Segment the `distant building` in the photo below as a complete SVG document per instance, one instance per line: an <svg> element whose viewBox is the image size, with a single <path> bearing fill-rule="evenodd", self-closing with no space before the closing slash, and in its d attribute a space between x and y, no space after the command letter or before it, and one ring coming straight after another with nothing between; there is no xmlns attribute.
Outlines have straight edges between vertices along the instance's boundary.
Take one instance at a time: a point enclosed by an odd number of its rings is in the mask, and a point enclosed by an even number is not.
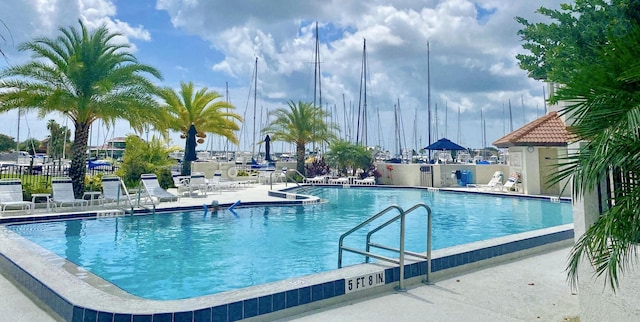
<svg viewBox="0 0 640 322"><path fill-rule="evenodd" d="M121 159L124 153L125 149L125 137L116 137L107 141L104 145L98 146L94 146L89 148L89 154L90 158L105 159L103 158Z"/></svg>

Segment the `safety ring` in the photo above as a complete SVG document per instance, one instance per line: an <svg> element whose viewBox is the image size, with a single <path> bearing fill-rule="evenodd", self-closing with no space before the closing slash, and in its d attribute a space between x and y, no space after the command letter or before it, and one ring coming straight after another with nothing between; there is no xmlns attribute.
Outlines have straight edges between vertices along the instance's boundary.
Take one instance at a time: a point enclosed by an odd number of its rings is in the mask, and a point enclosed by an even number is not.
<svg viewBox="0 0 640 322"><path fill-rule="evenodd" d="M231 178L237 177L238 173L238 171L236 167L231 167L229 168L227 173L229 177L233 177Z"/></svg>

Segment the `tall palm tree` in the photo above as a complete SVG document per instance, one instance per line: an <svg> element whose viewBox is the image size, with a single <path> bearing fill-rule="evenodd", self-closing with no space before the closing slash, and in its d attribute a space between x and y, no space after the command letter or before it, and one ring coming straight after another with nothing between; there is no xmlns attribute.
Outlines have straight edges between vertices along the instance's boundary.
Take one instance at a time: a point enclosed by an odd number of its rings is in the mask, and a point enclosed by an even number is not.
<svg viewBox="0 0 640 322"><path fill-rule="evenodd" d="M129 44L114 44L113 39L120 34L110 32L104 25L92 31L88 30L80 20L78 28L59 28L61 34L55 38L38 38L20 45L19 50L32 52L33 60L22 65L9 67L0 73L0 112L21 108L27 110L37 110L40 117L57 112L69 118L75 127L70 170L76 197L80 197L84 190L84 179L86 172L87 146L90 127L98 118L111 125L118 119L128 120L133 129L141 132L146 124L161 126L157 111L158 105L154 99L158 89L144 74L161 79L161 73L154 68L140 63L127 49Z"/></svg>
<svg viewBox="0 0 640 322"><path fill-rule="evenodd" d="M288 108L279 108L270 112L269 115L276 117L261 131L266 134L270 134L271 141L281 141L296 144L297 170L304 175L305 148L307 143L315 143L330 142L336 138L333 130L337 129L337 125L328 123L325 121L330 114L320 107L316 107L310 102L305 103L300 101L296 104L293 100L288 103Z"/></svg>
<svg viewBox="0 0 640 322"><path fill-rule="evenodd" d="M163 118L168 128L181 132L185 137L191 124L193 124L198 132L198 136L203 139L206 132L220 135L228 139L236 145L238 142L235 132L239 130L239 126L235 121L242 121L242 116L228 111L236 108L233 105L225 101L217 100L223 96L215 91L210 91L206 88L195 91L194 86L191 82L187 83L181 82L180 91L178 92L171 88L165 88L161 90L160 95L166 103L163 106ZM183 162L183 173L190 173L190 162Z"/></svg>

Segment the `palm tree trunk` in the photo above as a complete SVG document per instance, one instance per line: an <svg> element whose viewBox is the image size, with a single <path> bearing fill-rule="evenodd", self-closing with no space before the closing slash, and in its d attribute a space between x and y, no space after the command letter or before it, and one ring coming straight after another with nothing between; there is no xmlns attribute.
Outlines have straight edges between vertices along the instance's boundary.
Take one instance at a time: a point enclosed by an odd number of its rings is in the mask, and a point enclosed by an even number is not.
<svg viewBox="0 0 640 322"><path fill-rule="evenodd" d="M296 150L297 162L296 166L298 171L302 174L305 175L305 146L304 142L297 142L296 145Z"/></svg>
<svg viewBox="0 0 640 322"><path fill-rule="evenodd" d="M82 198L84 191L84 181L86 173L86 167L87 157L86 153L89 133L89 124L75 122L75 128L74 139L72 147L72 159L69 171L69 174L72 180L75 198Z"/></svg>

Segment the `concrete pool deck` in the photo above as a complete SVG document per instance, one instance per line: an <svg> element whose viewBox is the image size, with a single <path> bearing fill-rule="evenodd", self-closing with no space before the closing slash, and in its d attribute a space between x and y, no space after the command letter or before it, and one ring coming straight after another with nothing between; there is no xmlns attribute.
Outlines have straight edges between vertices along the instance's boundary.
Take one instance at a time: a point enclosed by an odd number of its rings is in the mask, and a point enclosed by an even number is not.
<svg viewBox="0 0 640 322"><path fill-rule="evenodd" d="M508 263L439 281L435 285L427 286L423 285L411 287L407 293L387 292L309 312L286 319L288 321L359 321L386 320L405 321L422 320L427 317L442 321L452 321L465 319L479 321L561 321L565 318L576 316L578 312L577 296L573 295L566 283L564 269L568 252L568 247L543 254L514 261ZM55 321L55 319L6 279L0 275L0 289L3 295L3 300L0 304L0 316L12 321ZM216 200L221 204L230 204L240 200L244 202L270 202L287 200L282 198L267 196L270 185L254 185L247 188L210 195L206 198L182 198L176 203L162 203L162 207L197 206ZM273 190L285 188L285 184L274 184Z"/></svg>

